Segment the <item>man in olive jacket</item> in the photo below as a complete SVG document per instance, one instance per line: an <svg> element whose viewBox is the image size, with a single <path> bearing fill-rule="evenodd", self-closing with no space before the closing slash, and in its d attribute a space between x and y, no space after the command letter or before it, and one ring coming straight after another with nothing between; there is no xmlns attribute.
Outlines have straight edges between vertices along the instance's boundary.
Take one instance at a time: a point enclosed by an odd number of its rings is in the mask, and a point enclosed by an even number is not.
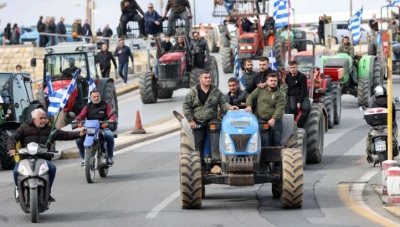
<svg viewBox="0 0 400 227"><path fill-rule="evenodd" d="M192 87L186 96L183 105L183 109L184 115L190 125L190 127L193 131L194 138L195 142L195 150L200 152L201 161L204 162L204 152L205 140L207 133L207 125L213 118L217 118L218 110L219 106L223 111L227 112L229 110L238 109L238 107L229 105L227 98L218 88L211 84L211 77L210 73L204 70L200 74L199 79L200 83Z"/></svg>
<svg viewBox="0 0 400 227"><path fill-rule="evenodd" d="M258 119L266 121L272 129L272 144L269 144L269 134L261 134L262 147L275 146L283 146L281 143L281 139L283 127L282 117L283 117L285 111L286 101L286 97L284 93L278 88L278 74L274 72L267 75L266 87L262 88L258 87L250 94L246 101L246 111L253 112L252 107L255 103L256 107L255 114Z"/></svg>
<svg viewBox="0 0 400 227"><path fill-rule="evenodd" d="M14 133L11 139L7 140L7 148L9 155L15 155L16 151L16 143L19 142L21 143L21 147L25 148L29 143L34 142L40 145L41 144L45 145L49 136L51 132L51 125L47 122L45 110L44 112L42 109L36 109L31 113L32 117L32 120L22 124ZM76 132L68 132L57 129L53 137L54 140L72 140L76 139L85 135L86 129ZM47 162L49 168L50 186L50 194L51 192L51 188L55 178L56 170L56 166L49 161ZM15 184L17 186L18 169L19 163L17 163L13 171ZM54 198L50 196L49 200L52 202L56 202Z"/></svg>

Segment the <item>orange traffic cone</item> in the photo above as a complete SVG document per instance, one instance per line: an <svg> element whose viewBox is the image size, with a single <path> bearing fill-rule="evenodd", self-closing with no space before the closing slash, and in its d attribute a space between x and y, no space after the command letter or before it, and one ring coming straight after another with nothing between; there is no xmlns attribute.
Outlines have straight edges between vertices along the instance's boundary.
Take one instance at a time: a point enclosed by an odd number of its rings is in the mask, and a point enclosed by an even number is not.
<svg viewBox="0 0 400 227"><path fill-rule="evenodd" d="M143 129L142 125L139 111L137 111L136 114L136 118L135 127L133 131L132 130L131 134L144 134L147 132Z"/></svg>

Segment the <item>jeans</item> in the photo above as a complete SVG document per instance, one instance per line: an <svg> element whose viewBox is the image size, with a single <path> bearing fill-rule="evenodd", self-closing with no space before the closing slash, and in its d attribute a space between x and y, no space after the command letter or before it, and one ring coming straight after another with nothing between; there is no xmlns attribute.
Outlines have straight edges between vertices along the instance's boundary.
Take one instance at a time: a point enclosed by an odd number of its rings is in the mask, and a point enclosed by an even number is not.
<svg viewBox="0 0 400 227"><path fill-rule="evenodd" d="M107 128L102 130L104 134L105 139L107 143L107 153L109 158L113 158L114 146L114 135L112 131L109 129ZM85 158L85 154L84 139L86 138L79 138L75 140L81 157L83 159Z"/></svg>
<svg viewBox="0 0 400 227"><path fill-rule="evenodd" d="M57 169L55 165L51 162L50 161L46 161L49 169L48 171L49 175L50 185L50 193L55 177L56 173L56 169ZM15 166L13 172L15 185L17 186L18 177L18 173L19 161Z"/></svg>
<svg viewBox="0 0 400 227"><path fill-rule="evenodd" d="M169 36L173 36L174 35L173 26L176 20L180 18L181 19L185 21L185 34L188 36L190 32L190 22L188 13L186 10L181 13L177 13L171 12L168 18L168 26L167 33Z"/></svg>
<svg viewBox="0 0 400 227"><path fill-rule="evenodd" d="M125 84L126 82L127 84L128 74L128 62L120 62L118 66L118 72L120 77L123 78ZM123 70L123 74L122 72Z"/></svg>
<svg viewBox="0 0 400 227"><path fill-rule="evenodd" d="M277 146L285 146L281 144L281 140L283 127L283 123L282 119L278 119L280 120L276 120L274 126L269 130L265 133L260 133L261 137L261 143L262 147ZM272 132L272 138L270 137L271 135L271 130ZM260 130L261 132L261 127ZM271 145L270 143L271 140Z"/></svg>
<svg viewBox="0 0 400 227"><path fill-rule="evenodd" d="M144 21L142 17L138 14L137 13L135 14L126 14L122 15L121 20L122 26L122 30L123 36L127 37L127 25L129 22L130 21L134 21L138 22L140 34L143 35L144 35Z"/></svg>
<svg viewBox="0 0 400 227"><path fill-rule="evenodd" d="M230 14L234 6L235 2L235 0L224 0L223 3L226 10L229 14Z"/></svg>
<svg viewBox="0 0 400 227"><path fill-rule="evenodd" d="M160 33L162 33L162 24L157 25L153 22L146 22L145 27L145 33L148 35L156 35Z"/></svg>
<svg viewBox="0 0 400 227"><path fill-rule="evenodd" d="M304 125L306 121L311 110L311 103L309 99L307 98L306 98L302 101L301 105L302 113L297 123L297 126L301 128L304 128ZM289 96L289 100L288 98L289 103L289 107L290 113L294 115L295 119L298 113L298 109L297 107L298 101L298 97L296 96Z"/></svg>
<svg viewBox="0 0 400 227"><path fill-rule="evenodd" d="M159 66L158 68L159 64L158 58L154 58L154 60L155 66L154 64L155 70L155 74L156 78L158 78L159 72Z"/></svg>

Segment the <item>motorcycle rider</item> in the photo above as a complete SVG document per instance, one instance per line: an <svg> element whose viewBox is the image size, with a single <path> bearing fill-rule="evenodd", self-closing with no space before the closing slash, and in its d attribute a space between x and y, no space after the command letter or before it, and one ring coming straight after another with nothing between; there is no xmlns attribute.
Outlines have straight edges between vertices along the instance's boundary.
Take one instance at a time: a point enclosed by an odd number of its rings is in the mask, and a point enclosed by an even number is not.
<svg viewBox="0 0 400 227"><path fill-rule="evenodd" d="M194 32L193 35L193 39L191 43L190 44L190 48L194 57L194 65L195 67L204 69L204 63L207 62L210 56L209 52L209 48L206 40L202 38L200 38L199 32Z"/></svg>
<svg viewBox="0 0 400 227"><path fill-rule="evenodd" d="M253 71L253 60L251 59L245 59L244 62L244 68L243 75L245 83L246 89L249 86L257 74L257 72Z"/></svg>
<svg viewBox="0 0 400 227"><path fill-rule="evenodd" d="M371 106L371 108L388 108L387 103L388 105L387 94L387 89L383 86L379 85L375 87L374 92L375 100ZM371 140L370 133L369 131L366 141L366 149L367 159L368 163L374 162L373 161L373 159L371 155ZM396 110L395 105L396 104L392 103L392 110L393 128L393 132L395 135L397 134L397 130L396 115ZM395 140L397 136L392 136ZM370 132L372 129L371 127Z"/></svg>
<svg viewBox="0 0 400 227"><path fill-rule="evenodd" d="M7 147L9 155L15 155L16 151L16 143L20 141L21 147L26 147L29 143L33 142L44 145L46 143L51 132L51 126L49 122L46 117L46 112L41 109L36 109L31 112L32 120L22 124L18 128L7 142ZM58 140L73 140L84 136L86 132L86 129L83 129L79 132L68 132L56 129L53 139ZM56 172L56 167L53 163L48 160L47 163L49 168L50 186L50 193L55 178ZM19 163L17 163L13 171L15 185L17 185L18 169ZM55 200L50 194L49 199L50 202L55 202Z"/></svg>
<svg viewBox="0 0 400 227"><path fill-rule="evenodd" d="M116 121L115 115L109 116L112 109L111 105L101 100L100 94L98 90L94 90L90 92L90 96L91 102L87 104L73 122L86 120L84 119L90 120L95 120L104 121L108 118L108 122L112 123ZM114 137L114 133L108 128L102 129L104 134L107 145L108 158L107 163L108 167L113 165ZM79 138L75 140L79 151L80 155L83 160L81 164L84 167L84 138Z"/></svg>
<svg viewBox="0 0 400 227"><path fill-rule="evenodd" d="M343 38L343 44L340 45L338 49L338 53L342 52L343 53L347 53L352 58L354 63L353 66L353 71L351 74L350 86L357 87L357 70L356 63L354 56L354 48L352 44L350 43L349 38L350 37L346 36L344 37Z"/></svg>

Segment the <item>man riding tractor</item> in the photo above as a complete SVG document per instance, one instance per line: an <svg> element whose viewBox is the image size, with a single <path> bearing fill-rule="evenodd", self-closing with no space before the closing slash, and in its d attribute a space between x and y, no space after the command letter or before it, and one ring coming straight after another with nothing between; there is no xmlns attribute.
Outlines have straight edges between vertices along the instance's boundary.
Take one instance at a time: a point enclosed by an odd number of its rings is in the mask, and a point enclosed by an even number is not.
<svg viewBox="0 0 400 227"><path fill-rule="evenodd" d="M354 53L354 49L353 45L349 42L349 37L345 36L343 39L343 44L340 45L338 49L338 53L346 53L350 56L356 64L354 64L353 71L350 78L351 78L351 86L355 87L359 86L357 84L357 76L358 78L357 72L358 58L359 57L355 58Z"/></svg>
<svg viewBox="0 0 400 227"><path fill-rule="evenodd" d="M185 21L185 35L189 37L190 29L190 19L192 18L192 14L189 1L187 0L168 0L168 1L163 18L165 21L168 11L171 10L171 12L168 18L168 24L167 35L172 36L174 35L173 27L174 27L175 20L180 18L181 19ZM186 9L187 7L188 11Z"/></svg>

